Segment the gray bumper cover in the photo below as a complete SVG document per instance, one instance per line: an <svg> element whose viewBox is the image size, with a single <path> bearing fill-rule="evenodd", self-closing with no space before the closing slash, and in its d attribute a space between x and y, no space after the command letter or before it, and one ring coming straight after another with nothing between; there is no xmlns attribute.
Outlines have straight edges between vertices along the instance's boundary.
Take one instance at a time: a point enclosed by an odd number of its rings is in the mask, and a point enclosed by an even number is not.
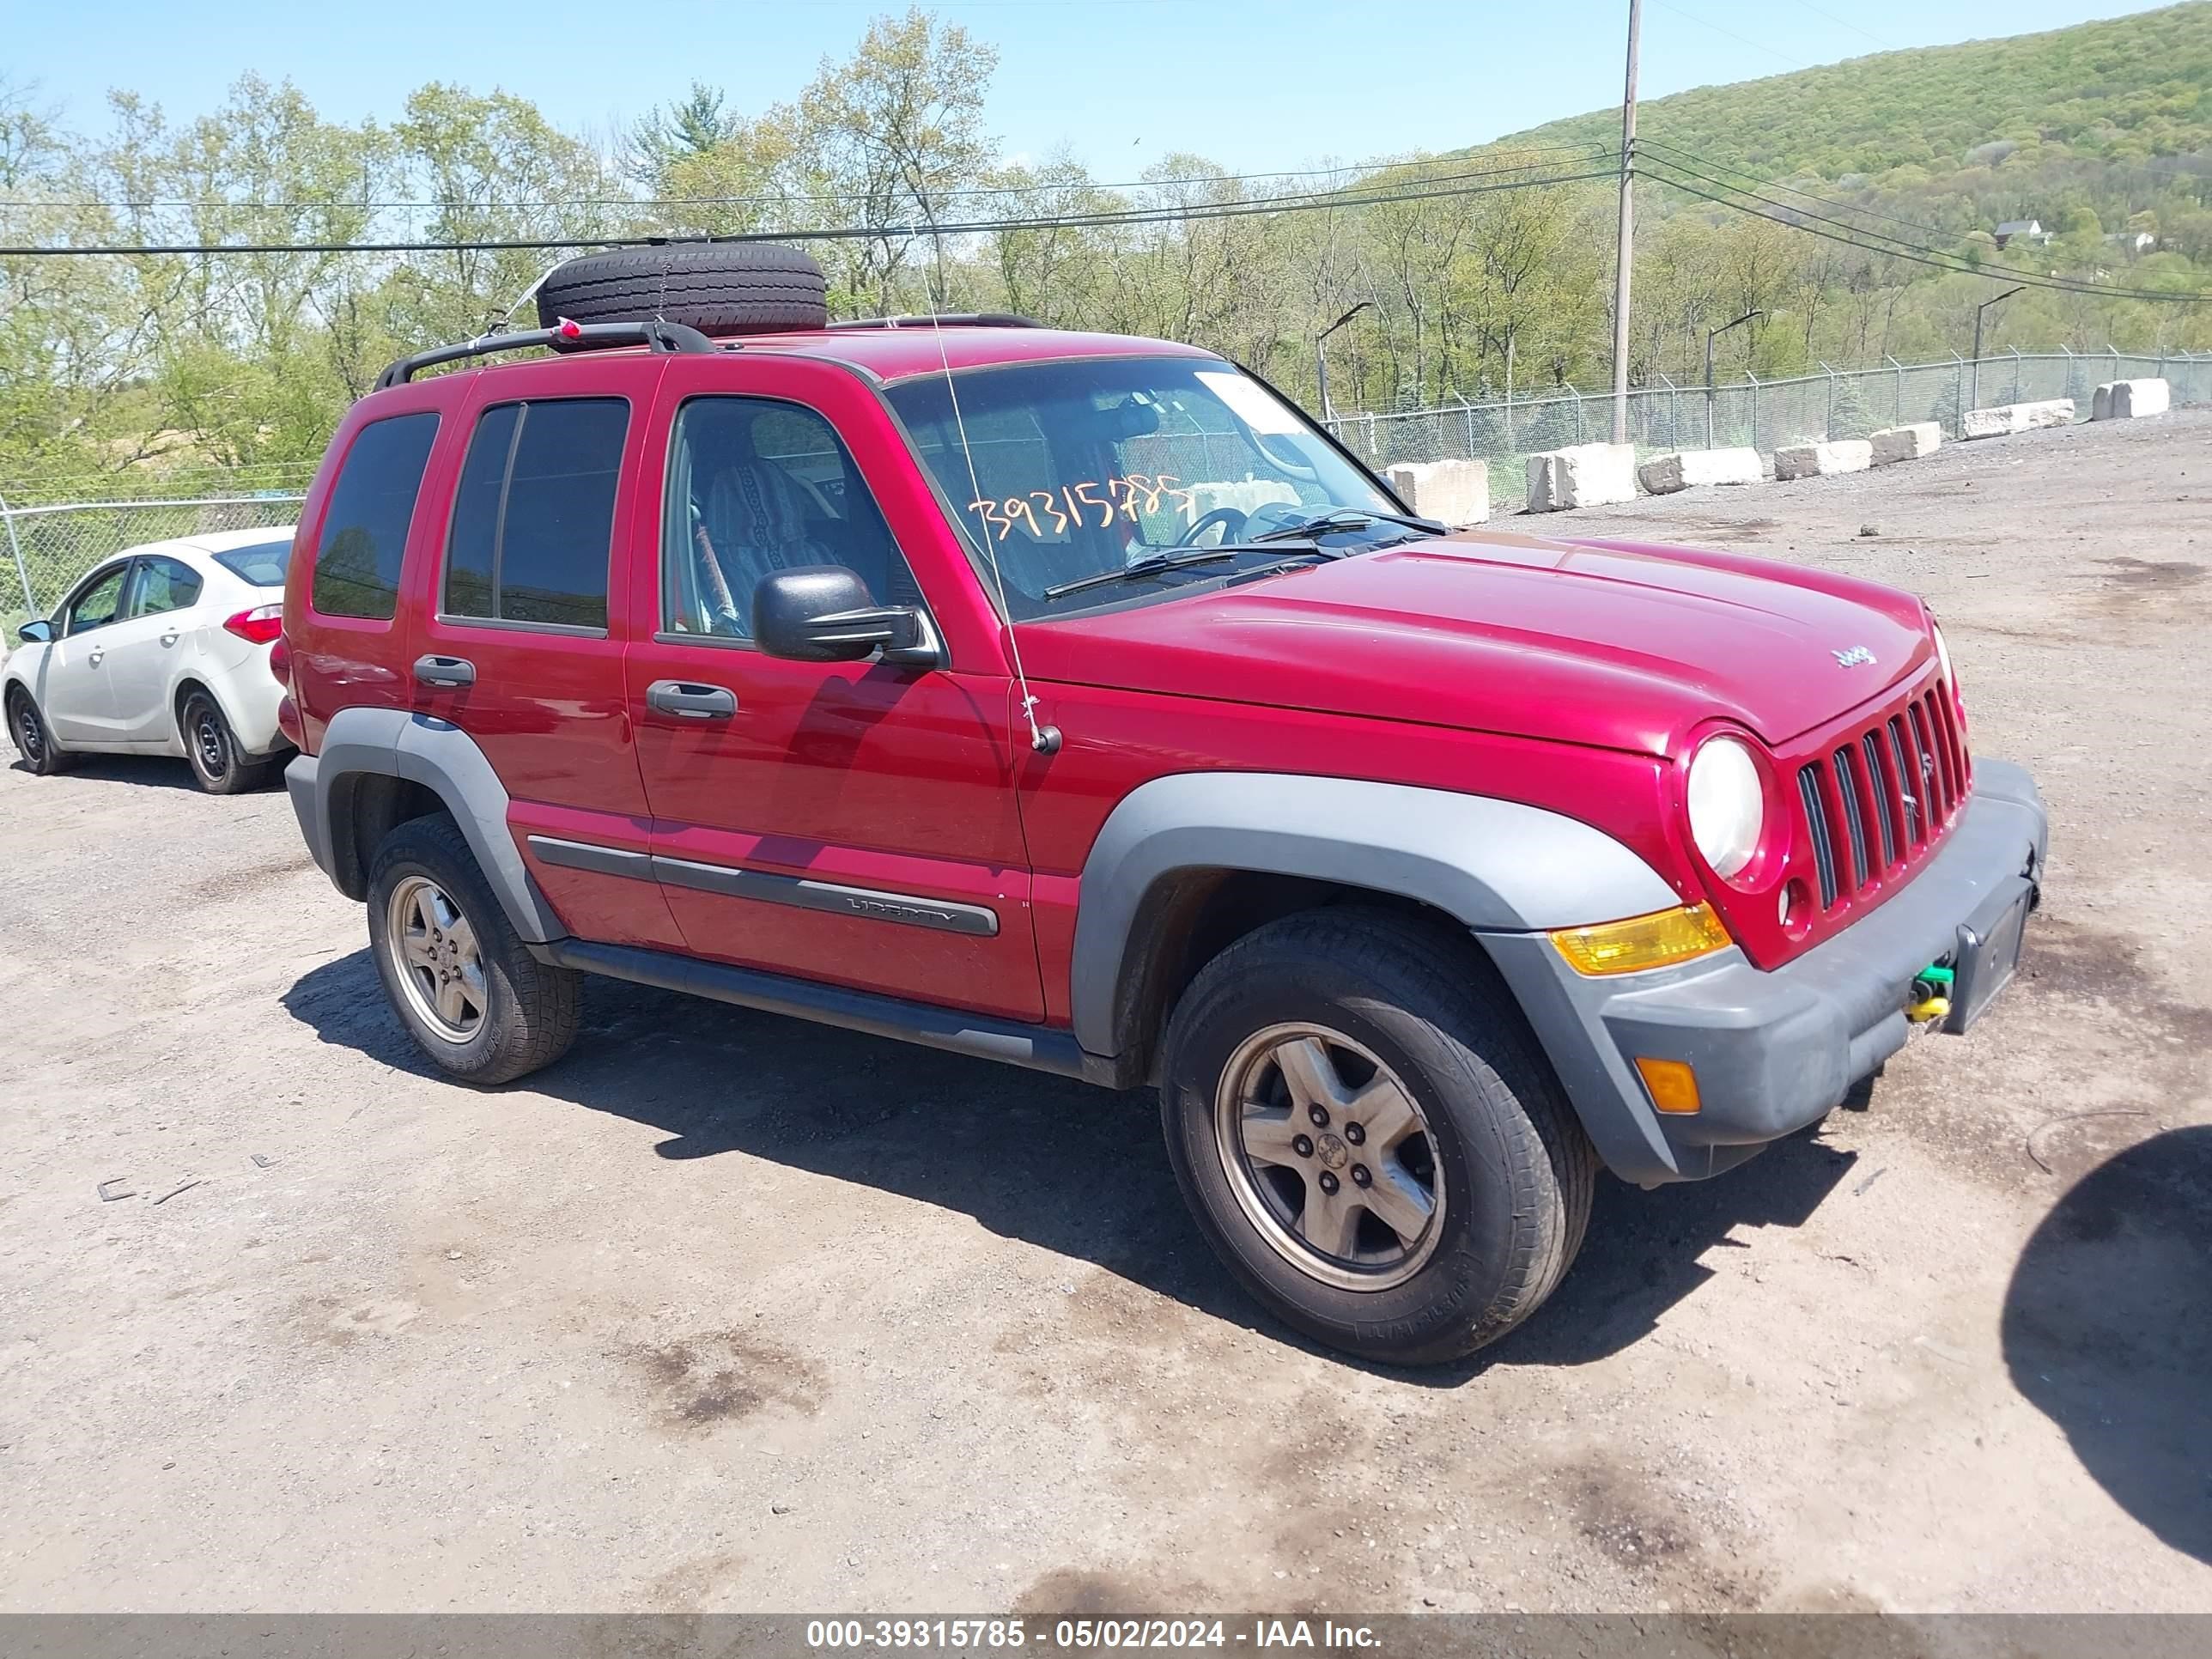
<svg viewBox="0 0 2212 1659"><path fill-rule="evenodd" d="M1984 939L2015 901L2040 880L2047 838L2046 811L2027 772L2003 762L1978 758L1973 795L1944 846L1909 884L1833 939L1771 972L1759 971L1735 948L1692 964L1608 980L1576 974L1542 933L1477 933L1520 1000L1598 1152L1616 1175L1643 1184L1709 1176L1741 1162L1766 1143L1819 1120L1906 1041L1904 1002L1917 971L1959 949L1962 927ZM1688 1060L1698 1073L1702 1108L1695 1115L1662 1116L1653 1108L1632 1062L1636 1055Z"/></svg>

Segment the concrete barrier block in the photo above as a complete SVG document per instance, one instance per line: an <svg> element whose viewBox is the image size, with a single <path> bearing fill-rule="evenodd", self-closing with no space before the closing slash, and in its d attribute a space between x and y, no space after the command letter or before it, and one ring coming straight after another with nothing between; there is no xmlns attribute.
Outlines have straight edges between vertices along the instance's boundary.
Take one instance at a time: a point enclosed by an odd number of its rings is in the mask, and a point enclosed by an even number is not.
<svg viewBox="0 0 2212 1659"><path fill-rule="evenodd" d="M1922 458L1937 450L1942 442L1941 424L1930 421L1875 430L1870 438L1872 465L1880 465Z"/></svg>
<svg viewBox="0 0 2212 1659"><path fill-rule="evenodd" d="M1491 513L1486 462L1477 459L1452 459L1430 463L1395 464L1388 468L1388 482L1415 514L1457 528L1487 521Z"/></svg>
<svg viewBox="0 0 2212 1659"><path fill-rule="evenodd" d="M1528 509L1532 514L1633 501L1636 494L1635 459L1633 446L1591 443L1530 455L1527 461Z"/></svg>
<svg viewBox="0 0 2212 1659"><path fill-rule="evenodd" d="M1758 452L1747 447L1678 452L1656 457L1638 467L1638 476L1645 491L1653 494L1672 493L1697 485L1731 485L1759 483L1764 476Z"/></svg>
<svg viewBox="0 0 2212 1659"><path fill-rule="evenodd" d="M2150 378L2116 381L2098 386L2094 392L2091 420L2131 418L2167 412L2171 406L2170 384L2164 379Z"/></svg>
<svg viewBox="0 0 2212 1659"><path fill-rule="evenodd" d="M1966 439L1979 439L2069 424L2075 419L2075 405L2072 399L2054 399L1996 406L1966 411L1961 428Z"/></svg>
<svg viewBox="0 0 2212 1659"><path fill-rule="evenodd" d="M1229 507L1249 514L1261 507L1273 503L1298 504L1297 490L1282 480L1249 480L1204 482L1190 485L1193 519L1218 507Z"/></svg>
<svg viewBox="0 0 2212 1659"><path fill-rule="evenodd" d="M1779 481L1866 471L1872 464L1872 445L1869 440L1846 440L1796 445L1778 449L1775 453L1775 476Z"/></svg>

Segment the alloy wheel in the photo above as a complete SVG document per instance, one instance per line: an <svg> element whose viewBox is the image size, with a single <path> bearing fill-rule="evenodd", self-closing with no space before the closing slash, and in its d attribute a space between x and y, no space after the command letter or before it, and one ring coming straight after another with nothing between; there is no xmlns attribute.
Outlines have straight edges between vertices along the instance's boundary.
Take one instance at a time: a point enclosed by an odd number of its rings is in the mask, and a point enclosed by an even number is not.
<svg viewBox="0 0 2212 1659"><path fill-rule="evenodd" d="M457 1044L471 1040L482 1025L488 1006L488 984L474 927L444 890L425 876L404 878L393 889L387 905L386 938L392 967L414 1012L426 1026L444 1041Z"/></svg>
<svg viewBox="0 0 2212 1659"><path fill-rule="evenodd" d="M1425 1266L1440 1238L1445 1195L1425 1116L1412 1091L1374 1053L1340 1032L1303 1022L1267 1027L1242 1043L1223 1071L1215 1103L1216 1140L1224 1172L1249 1220L1283 1259L1312 1278L1341 1288L1376 1291L1405 1283Z"/></svg>
<svg viewBox="0 0 2212 1659"><path fill-rule="evenodd" d="M17 702L16 724L20 746L25 759L34 767L41 762L45 750L45 737L38 714L27 698Z"/></svg>

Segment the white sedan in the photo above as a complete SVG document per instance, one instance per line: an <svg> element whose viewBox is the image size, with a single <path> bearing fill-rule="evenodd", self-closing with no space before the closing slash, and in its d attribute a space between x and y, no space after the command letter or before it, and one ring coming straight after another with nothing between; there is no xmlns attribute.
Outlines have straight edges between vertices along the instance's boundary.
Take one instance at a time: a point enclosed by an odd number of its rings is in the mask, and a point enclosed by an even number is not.
<svg viewBox="0 0 2212 1659"><path fill-rule="evenodd" d="M71 588L51 618L27 623L20 630L21 645L0 672L0 691L10 736L32 772L50 774L78 753L169 755L187 758L202 788L212 793L236 793L261 781L290 748L276 726L282 689L269 671L270 650L282 629L283 587L294 531L285 526L200 535L130 549L100 563Z"/></svg>

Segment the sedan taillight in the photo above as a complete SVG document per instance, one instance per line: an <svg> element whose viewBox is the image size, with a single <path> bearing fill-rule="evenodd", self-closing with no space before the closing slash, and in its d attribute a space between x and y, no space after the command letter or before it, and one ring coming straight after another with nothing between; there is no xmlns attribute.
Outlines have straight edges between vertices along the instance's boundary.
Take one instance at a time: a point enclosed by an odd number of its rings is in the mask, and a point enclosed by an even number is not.
<svg viewBox="0 0 2212 1659"><path fill-rule="evenodd" d="M279 637L283 629L283 607L281 603L262 605L232 615L222 624L226 630L251 643L258 645L270 644Z"/></svg>

